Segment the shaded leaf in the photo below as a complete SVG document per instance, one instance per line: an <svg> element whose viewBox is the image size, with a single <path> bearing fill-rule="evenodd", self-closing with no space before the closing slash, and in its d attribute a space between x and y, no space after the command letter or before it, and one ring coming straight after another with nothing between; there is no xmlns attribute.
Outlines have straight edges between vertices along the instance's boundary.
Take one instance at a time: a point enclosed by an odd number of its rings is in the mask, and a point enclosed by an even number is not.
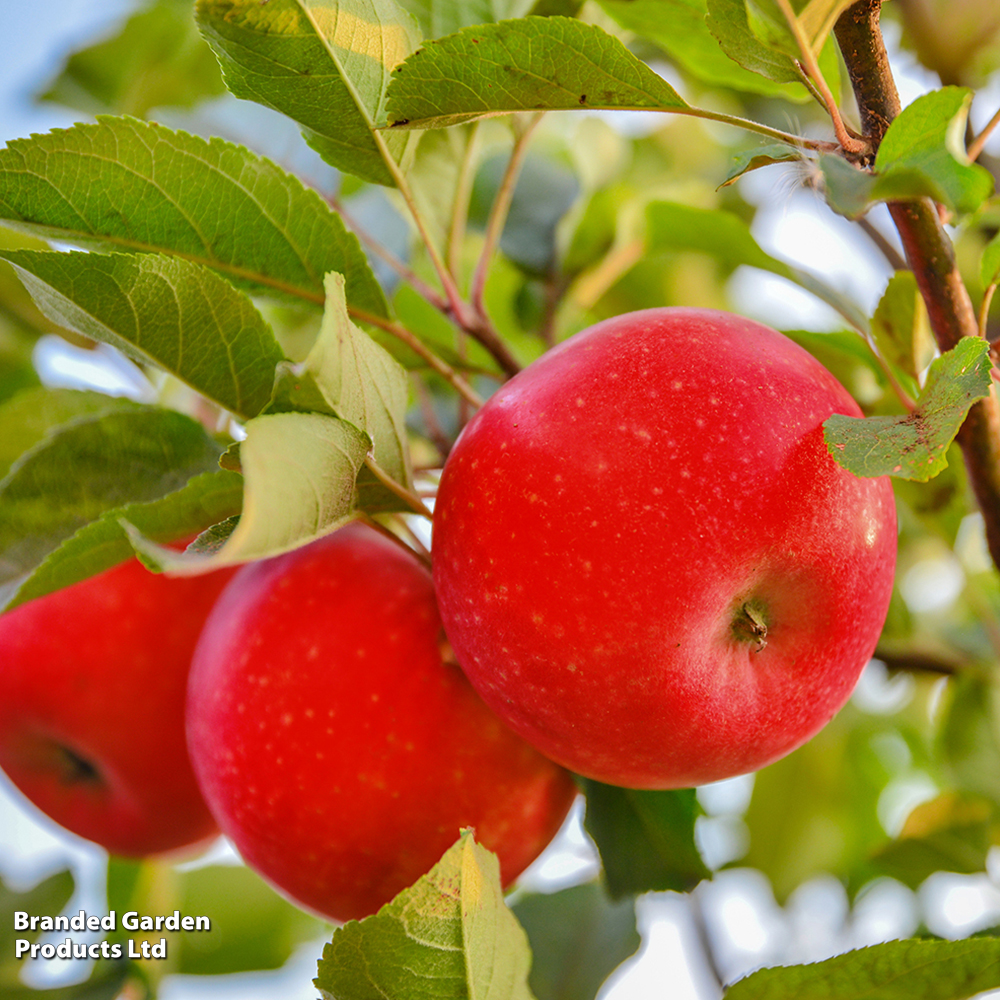
<svg viewBox="0 0 1000 1000"><path fill-rule="evenodd" d="M964 147L963 137L972 95L968 88L946 87L920 97L902 111L890 125L879 147L875 162L875 170L886 182L896 173L915 173L929 180L940 192L937 199L960 211L974 211L993 191L995 182L991 174L981 165L970 163Z"/></svg>
<svg viewBox="0 0 1000 1000"><path fill-rule="evenodd" d="M873 337L883 357L915 380L931 362L936 352L936 345L924 302L912 271L901 271L894 274L881 298L873 316L871 327Z"/></svg>
<svg viewBox="0 0 1000 1000"><path fill-rule="evenodd" d="M133 524L125 524L134 547L148 567L181 575L199 573L289 551L337 529L356 515L356 479L371 445L370 438L347 421L317 413L289 412L260 415L247 422L239 453L244 480L243 512L227 535L212 533L201 552L197 545L184 554L154 544Z"/></svg>
<svg viewBox="0 0 1000 1000"><path fill-rule="evenodd" d="M201 425L180 413L118 400L116 408L79 418L54 430L21 456L0 481L0 603L6 603L40 562L76 531L108 512L128 504L154 501L185 486L193 476L215 469L221 449L207 435Z"/></svg>
<svg viewBox="0 0 1000 1000"><path fill-rule="evenodd" d="M534 0L400 0L400 5L408 10L417 19L425 38L432 39L457 32L465 27L496 22L501 20L525 16L532 11Z"/></svg>
<svg viewBox="0 0 1000 1000"><path fill-rule="evenodd" d="M746 151L734 157L731 166L721 187L728 186L747 173L766 166L781 162L793 162L802 160L802 152L790 146L779 143L763 145L753 150Z"/></svg>
<svg viewBox="0 0 1000 1000"><path fill-rule="evenodd" d="M236 473L220 470L196 475L183 487L158 499L145 503L135 503L112 509L84 526L49 552L7 597L6 607L0 602L0 610L7 609L92 576L132 557L135 551L121 522L133 525L147 537L164 544L195 535L241 512L244 480Z"/></svg>
<svg viewBox="0 0 1000 1000"><path fill-rule="evenodd" d="M248 297L209 269L178 258L149 254L99 254L79 252L0 251L16 268L40 309L55 322L93 339L113 345L140 363L150 362L172 374L224 408L246 418L259 412L270 398L275 366L284 356L270 328Z"/></svg>
<svg viewBox="0 0 1000 1000"><path fill-rule="evenodd" d="M332 270L345 275L350 306L384 316L388 307L358 242L319 195L266 159L221 139L207 140L134 119L101 117L98 122L13 141L0 152L0 220L19 229L89 248L166 253L211 267L239 286L256 293L318 303L324 302L323 275Z"/></svg>
<svg viewBox="0 0 1000 1000"><path fill-rule="evenodd" d="M706 19L708 7L706 0L599 0L601 6L618 24L654 42L674 59L680 67L697 79L710 85L770 96L780 95L793 100L804 100L809 96L801 85L786 86L777 84L758 73L745 69L726 54L710 31Z"/></svg>
<svg viewBox="0 0 1000 1000"><path fill-rule="evenodd" d="M252 100L283 113L303 127L306 140L330 165L374 183L396 184L386 159L400 161L409 140L404 136L383 136L374 129L384 122L386 92L390 71L407 57L420 41L413 18L393 0L271 0L265 5L256 0L199 0L195 13L204 34L220 59L227 87L238 97Z"/></svg>
<svg viewBox="0 0 1000 1000"><path fill-rule="evenodd" d="M964 1000L979 992L1000 986L1000 940L993 938L978 938L962 941L912 940L893 941L854 951L814 964L759 970L726 990L726 1000L783 1000L791 996L802 998L820 997L844 1000Z"/></svg>
<svg viewBox="0 0 1000 1000"><path fill-rule="evenodd" d="M694 833L698 809L694 790L664 791L641 791L605 785L590 779L579 779L587 799L585 827L600 851L607 886L613 898L651 891L684 891L692 888L701 880L711 876L695 844Z"/></svg>
<svg viewBox="0 0 1000 1000"><path fill-rule="evenodd" d="M144 117L150 109L163 106L190 107L202 99L222 93L224 89L217 61L195 27L189 0L154 0L131 16L116 34L71 55L59 75L40 97L90 113L113 112Z"/></svg>
<svg viewBox="0 0 1000 1000"><path fill-rule="evenodd" d="M444 127L492 115L520 111L592 108L644 109L674 111L690 108L667 82L627 50L621 42L598 27L565 17L531 17L472 28L426 44L394 71L388 97L388 118L390 126L412 128Z"/></svg>
<svg viewBox="0 0 1000 1000"><path fill-rule="evenodd" d="M636 926L635 907L632 898L612 903L600 883L592 882L549 894L533 893L520 896L512 907L515 915L527 933L533 957L529 985L537 1000L592 1000L610 974L637 951L641 941Z"/></svg>
<svg viewBox="0 0 1000 1000"><path fill-rule="evenodd" d="M949 686L947 705L939 736L941 754L954 786L975 795L983 796L1000 806L1000 703L994 686L988 680L970 671L957 676Z"/></svg>
<svg viewBox="0 0 1000 1000"><path fill-rule="evenodd" d="M491 1000L533 1000L527 982L531 958L525 934L504 902L496 856L477 844L468 830L431 871L372 916L348 923L335 931L320 960L316 986L328 1000L369 1000L373 997L410 997L425 996L487 998Z"/></svg>
<svg viewBox="0 0 1000 1000"><path fill-rule="evenodd" d="M985 286L989 286L1000 282L1000 234L996 234L989 242L983 250L980 262L980 281Z"/></svg>
<svg viewBox="0 0 1000 1000"><path fill-rule="evenodd" d="M969 336L932 363L916 409L908 415L858 418L835 414L824 422L824 436L830 453L840 465L859 476L891 475L926 482L947 466L947 450L973 402L989 394L991 382L990 374L989 343Z"/></svg>
<svg viewBox="0 0 1000 1000"><path fill-rule="evenodd" d="M707 25L724 52L739 65L770 80L781 83L801 80L791 59L761 41L750 26L746 0L707 0Z"/></svg>
<svg viewBox="0 0 1000 1000"><path fill-rule="evenodd" d="M74 891L74 878L72 872L66 868L42 880L30 889L23 891L15 891L0 878L0 968L9 964L20 970L21 963L13 962L14 940L20 938L35 941L41 931L14 931L14 913L19 911L38 916L46 915L53 916L60 913L69 901Z"/></svg>
<svg viewBox="0 0 1000 1000"><path fill-rule="evenodd" d="M346 310L343 278L332 273L327 279L328 300L320 332L314 346L303 364L283 366L275 387L275 401L270 410L296 410L304 412L325 412L347 421L371 438L373 457L380 467L402 486L409 488L412 482L405 418L408 399L408 382L405 370L380 346L351 322ZM362 499L363 509L398 509L399 499L390 493L388 497ZM372 482L368 487L390 492Z"/></svg>

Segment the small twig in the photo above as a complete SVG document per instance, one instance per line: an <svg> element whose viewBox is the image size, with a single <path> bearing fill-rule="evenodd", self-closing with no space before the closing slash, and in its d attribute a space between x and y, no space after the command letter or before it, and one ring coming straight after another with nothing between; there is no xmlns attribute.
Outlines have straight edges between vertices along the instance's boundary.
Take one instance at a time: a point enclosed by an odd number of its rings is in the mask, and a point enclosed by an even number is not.
<svg viewBox="0 0 1000 1000"><path fill-rule="evenodd" d="M394 270L400 278L409 284L429 303L443 313L449 313L449 305L439 293L425 282L407 265L361 226L344 207L342 201L336 196L328 196L327 201L340 216L351 231L357 235L361 242Z"/></svg>
<svg viewBox="0 0 1000 1000"><path fill-rule="evenodd" d="M867 216L862 216L855 220L857 224L879 250L891 268L895 271L907 270L908 266L902 255L889 241L886 237L871 221Z"/></svg>
<svg viewBox="0 0 1000 1000"><path fill-rule="evenodd" d="M988 286L985 290L978 314L978 320L979 334L983 339L987 339L988 316L992 300L998 286L996 281Z"/></svg>
<svg viewBox="0 0 1000 1000"><path fill-rule="evenodd" d="M359 520L386 537L424 565L429 570L431 566L430 553L421 545L419 550L410 545L390 529L372 517L368 513L361 511L359 515ZM404 524L401 518L396 523Z"/></svg>
<svg viewBox="0 0 1000 1000"><path fill-rule="evenodd" d="M475 154L478 147L479 121L471 123L470 132L456 182L451 215L446 241L447 266L458 283L461 279L461 257L465 239L466 228L475 174L474 167L476 159Z"/></svg>
<svg viewBox="0 0 1000 1000"><path fill-rule="evenodd" d="M381 329L395 337L416 353L435 371L453 386L459 394L473 406L479 409L483 404L483 400L463 377L422 343L414 334L399 323L353 307L349 312L353 318Z"/></svg>
<svg viewBox="0 0 1000 1000"><path fill-rule="evenodd" d="M802 68L806 76L812 80L831 119L838 142L845 152L857 156L869 151L867 141L854 138L850 133L843 120L838 106L825 80L809 41L805 36L797 16L788 0L778 0L779 6L792 32L802 57Z"/></svg>
<svg viewBox="0 0 1000 1000"><path fill-rule="evenodd" d="M432 397L423 379L414 375L412 379L416 391L418 402L428 436L439 452L442 462L446 459L452 447L452 443L442 426L434 409Z"/></svg>
<svg viewBox="0 0 1000 1000"><path fill-rule="evenodd" d="M432 513L416 493L412 492L394 479L377 463L370 453L365 459L364 464L380 483L406 503L411 510L429 520L433 519Z"/></svg>
<svg viewBox="0 0 1000 1000"><path fill-rule="evenodd" d="M997 111L977 137L970 143L967 150L970 161L976 161L982 152L986 142L992 133L1000 124L1000 108Z"/></svg>
<svg viewBox="0 0 1000 1000"><path fill-rule="evenodd" d="M427 548L422 540L408 523L403 515L397 513L394 517L394 521L409 540L412 547L420 556L429 567L431 563L431 553Z"/></svg>
<svg viewBox="0 0 1000 1000"><path fill-rule="evenodd" d="M542 118L541 113L530 116L526 125L517 132L513 148L491 208L485 230L483 247L473 275L470 294L471 303L480 316L485 316L484 295L489 267L500 240L509 212L518 178L529 144L530 137ZM519 123L515 121L513 126L517 128Z"/></svg>

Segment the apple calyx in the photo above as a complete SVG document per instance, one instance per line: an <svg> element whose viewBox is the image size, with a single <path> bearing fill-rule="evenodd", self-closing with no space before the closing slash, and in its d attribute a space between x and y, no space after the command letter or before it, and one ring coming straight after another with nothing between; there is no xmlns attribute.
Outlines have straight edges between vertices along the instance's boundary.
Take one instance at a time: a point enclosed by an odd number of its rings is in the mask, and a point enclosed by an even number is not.
<svg viewBox="0 0 1000 1000"><path fill-rule="evenodd" d="M100 772L92 762L81 756L65 745L60 743L55 743L54 748L57 754L61 779L64 784L69 785L81 783L99 785L103 783Z"/></svg>
<svg viewBox="0 0 1000 1000"><path fill-rule="evenodd" d="M738 642L753 643L752 652L760 653L767 645L768 625L768 618L765 605L761 602L751 601L743 601L734 614L731 627L734 636Z"/></svg>

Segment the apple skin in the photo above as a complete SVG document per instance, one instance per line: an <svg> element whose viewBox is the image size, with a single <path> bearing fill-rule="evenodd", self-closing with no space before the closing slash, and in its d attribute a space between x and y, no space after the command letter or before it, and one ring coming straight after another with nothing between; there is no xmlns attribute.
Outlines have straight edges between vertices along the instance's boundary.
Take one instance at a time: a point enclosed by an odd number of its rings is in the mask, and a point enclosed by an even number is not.
<svg viewBox="0 0 1000 1000"><path fill-rule="evenodd" d="M517 732L551 758L584 776L626 787L658 789L694 786L758 769L793 750L817 732L844 704L875 647L887 612L895 567L896 517L889 479L860 479L838 466L826 451L821 424L832 412L861 416L852 398L823 366L784 335L747 319L712 310L661 308L627 314L599 323L552 350L502 387L466 426L444 468L434 512L434 576L443 622L459 662L485 701Z"/></svg>
<svg viewBox="0 0 1000 1000"><path fill-rule="evenodd" d="M465 827L475 827L477 840L498 854L504 880L509 883L543 850L561 826L576 793L571 777L516 736L487 709L450 658L437 611L430 574L403 548L365 525L352 524L301 549L243 568L223 594L208 621L196 652L189 685L188 734L191 756L204 793L221 827L249 865L297 905L339 922L371 914L432 867Z"/></svg>
<svg viewBox="0 0 1000 1000"><path fill-rule="evenodd" d="M207 614L233 571L225 570L196 578L172 579L147 571L135 558L97 575L29 602L0 616L0 768L32 803L66 829L122 856L141 857L194 847L218 835L217 827L200 793L187 755L184 722L187 677L195 644Z"/></svg>

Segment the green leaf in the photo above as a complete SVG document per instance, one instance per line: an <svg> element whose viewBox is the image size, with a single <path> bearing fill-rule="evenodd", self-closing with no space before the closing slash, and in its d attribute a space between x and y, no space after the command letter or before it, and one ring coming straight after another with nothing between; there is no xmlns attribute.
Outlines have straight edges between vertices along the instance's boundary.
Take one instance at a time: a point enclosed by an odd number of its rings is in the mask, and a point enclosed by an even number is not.
<svg viewBox="0 0 1000 1000"><path fill-rule="evenodd" d="M970 671L955 677L949 686L947 706L939 737L941 754L955 787L1000 804L1000 699L993 684Z"/></svg>
<svg viewBox="0 0 1000 1000"><path fill-rule="evenodd" d="M409 141L406 136L385 136L374 130L384 122L386 91L390 72L415 49L420 40L413 18L393 0L271 0L265 5L256 0L197 0L197 20L221 62L227 87L238 97L253 100L287 115L303 127L306 140L330 165L368 181L393 186L395 182L386 160L401 161Z"/></svg>
<svg viewBox="0 0 1000 1000"><path fill-rule="evenodd" d="M936 351L936 344L931 330L926 308L912 271L900 271L893 275L875 311L871 326L873 337L883 357L915 380L931 362Z"/></svg>
<svg viewBox="0 0 1000 1000"><path fill-rule="evenodd" d="M587 801L585 828L596 844L601 855L607 887L614 898L651 891L686 891L711 874L696 847L694 833L698 809L694 790L664 791L643 791L613 787L588 779L580 779Z"/></svg>
<svg viewBox="0 0 1000 1000"><path fill-rule="evenodd" d="M189 0L156 0L132 15L115 35L70 56L60 74L41 97L93 114L107 111L145 117L151 108L171 106L188 108L203 99L222 93L224 89L217 61L195 27Z"/></svg>
<svg viewBox="0 0 1000 1000"><path fill-rule="evenodd" d="M140 363L152 362L228 410L245 418L256 414L267 404L273 384L274 368L284 356L267 323L246 296L212 271L183 259L149 254L100 254L81 252L0 251L3 257L14 265L39 308L55 322L93 339L113 345Z"/></svg>
<svg viewBox="0 0 1000 1000"><path fill-rule="evenodd" d="M49 876L24 892L15 891L0 878L0 969L9 964L19 969L21 963L13 962L14 942L17 938L36 940L41 931L14 931L14 913L20 911L36 916L60 914L72 896L74 889L74 877L70 870L66 869ZM0 973L0 981L7 978Z"/></svg>
<svg viewBox="0 0 1000 1000"><path fill-rule="evenodd" d="M123 408L118 400L98 392L44 388L40 386L25 390L0 404L0 479L6 475L14 461L30 448L37 444L56 427L73 419ZM132 404L126 402L125 407L129 408Z"/></svg>
<svg viewBox="0 0 1000 1000"><path fill-rule="evenodd" d="M835 998L839 1000L964 1000L980 992L1000 986L1000 940L993 938L978 938L962 941L914 940L893 941L854 951L815 964L759 970L726 990L726 1000L785 1000L789 997L806 998Z"/></svg>
<svg viewBox="0 0 1000 1000"><path fill-rule="evenodd" d="M707 0L707 25L724 52L739 65L770 80L780 83L800 82L800 78L791 59L762 42L751 28L746 0Z"/></svg>
<svg viewBox="0 0 1000 1000"><path fill-rule="evenodd" d="M527 934L533 957L529 985L537 1000L593 1000L610 974L637 951L641 941L636 926L634 901L630 899L612 902L599 882L592 882L549 894L533 893L520 896L511 908Z"/></svg>
<svg viewBox="0 0 1000 1000"><path fill-rule="evenodd" d="M878 871L916 890L926 878L938 871L944 871L968 874L985 872L987 855L991 846L992 809L987 802L965 798L954 793L949 793L918 805L909 815L900 836L877 851L872 860Z"/></svg>
<svg viewBox="0 0 1000 1000"><path fill-rule="evenodd" d="M426 44L394 71L388 97L389 125L398 128L440 128L492 115L520 111L592 108L678 111L690 108L674 89L603 29L567 17L529 17L465 30Z"/></svg>
<svg viewBox="0 0 1000 1000"><path fill-rule="evenodd" d="M763 145L755 149L746 151L733 157L731 166L721 187L731 185L739 178L749 172L775 163L801 161L803 157L802 151L781 143Z"/></svg>
<svg viewBox="0 0 1000 1000"><path fill-rule="evenodd" d="M211 933L179 933L167 946L175 972L185 975L213 975L279 968L286 962L299 944L317 936L323 924L284 900L254 872L242 865L212 865L180 873L177 905L182 913L211 915Z"/></svg>
<svg viewBox="0 0 1000 1000"><path fill-rule="evenodd" d="M737 64L722 50L710 31L706 19L708 7L706 0L599 0L600 6L620 25L652 41L669 54L680 67L696 79L712 86L771 96L780 95L792 100L804 100L809 96L800 84L789 86L778 84Z"/></svg>
<svg viewBox="0 0 1000 1000"><path fill-rule="evenodd" d="M350 306L382 316L388 315L384 297L357 240L320 196L271 162L221 139L204 139L134 119L102 117L96 122L11 142L0 153L0 219L15 228L89 248L165 253L206 265L249 292L320 304L324 301L323 276L331 270L345 275Z"/></svg>
<svg viewBox="0 0 1000 1000"><path fill-rule="evenodd" d="M980 262L980 280L984 287L994 285L1000 282L1000 232L989 241L983 251Z"/></svg>
<svg viewBox="0 0 1000 1000"><path fill-rule="evenodd" d="M0 483L0 604L6 603L46 556L83 526L124 505L156 500L185 486L193 476L216 469L221 448L207 436L200 424L179 413L118 400L105 411L81 416L54 429L15 462Z"/></svg>
<svg viewBox="0 0 1000 1000"><path fill-rule="evenodd" d="M196 535L227 519L238 515L242 509L243 477L233 472L220 470L194 476L185 486L154 501L130 504L110 510L81 528L51 551L15 588L8 588L7 604L0 603L0 610L5 610L92 576L132 557L135 551L121 522L132 525L146 537L163 544Z"/></svg>
<svg viewBox="0 0 1000 1000"><path fill-rule="evenodd" d="M275 386L275 402L271 410L327 413L345 420L366 434L372 440L372 455L382 470L406 489L413 485L405 420L408 398L408 380L405 370L380 346L351 322L346 310L343 278L333 273L327 279L327 307L316 343L302 365L284 365ZM376 481L367 470L359 483L360 506L367 511L399 509L400 499Z"/></svg>
<svg viewBox="0 0 1000 1000"><path fill-rule="evenodd" d="M527 982L531 958L525 934L504 902L496 856L477 844L468 830L433 869L371 917L348 923L334 932L331 942L325 945L315 984L327 1000L369 1000L373 997L468 997L474 1000L533 1000Z"/></svg>
<svg viewBox="0 0 1000 1000"><path fill-rule="evenodd" d="M867 329L867 320L856 305L817 277L769 255L756 242L745 220L730 212L697 208L675 202L655 201L648 204L649 248L657 250L669 249L702 251L713 256L728 268L746 265L762 269L795 283L831 306L859 330Z"/></svg>
<svg viewBox="0 0 1000 1000"><path fill-rule="evenodd" d="M886 475L926 482L947 466L947 451L973 402L989 394L991 383L990 372L989 343L974 337L962 338L956 347L934 361L929 370L926 383L915 410L904 416L878 416L859 418L835 414L824 422L824 434L828 450L838 463L856 475L871 477Z"/></svg>
<svg viewBox="0 0 1000 1000"><path fill-rule="evenodd" d="M981 165L970 163L964 147L964 132L972 95L969 89L949 86L922 96L904 109L889 127L880 145L875 162L875 170L886 182L898 173L914 173L931 182L940 192L938 199L950 207L962 212L973 211L993 193L995 182L991 174Z"/></svg>
<svg viewBox="0 0 1000 1000"><path fill-rule="evenodd" d="M287 412L260 415L246 423L247 438L240 445L240 462L244 479L243 513L229 532L212 533L210 545L183 554L155 545L123 517L132 545L150 568L180 575L199 573L289 551L337 529L357 515L357 477L372 443L368 436L346 421L319 413Z"/></svg>
<svg viewBox="0 0 1000 1000"><path fill-rule="evenodd" d="M796 34L778 0L746 0L749 27L762 43L793 60L801 60L802 52L797 41ZM802 38L814 56L818 56L825 44L840 13L852 4L854 0L794 0L790 5L796 16L795 20Z"/></svg>
<svg viewBox="0 0 1000 1000"><path fill-rule="evenodd" d="M434 39L456 32L465 27L495 22L506 19L523 17L532 11L534 0L400 0L400 4L416 18L426 39Z"/></svg>

